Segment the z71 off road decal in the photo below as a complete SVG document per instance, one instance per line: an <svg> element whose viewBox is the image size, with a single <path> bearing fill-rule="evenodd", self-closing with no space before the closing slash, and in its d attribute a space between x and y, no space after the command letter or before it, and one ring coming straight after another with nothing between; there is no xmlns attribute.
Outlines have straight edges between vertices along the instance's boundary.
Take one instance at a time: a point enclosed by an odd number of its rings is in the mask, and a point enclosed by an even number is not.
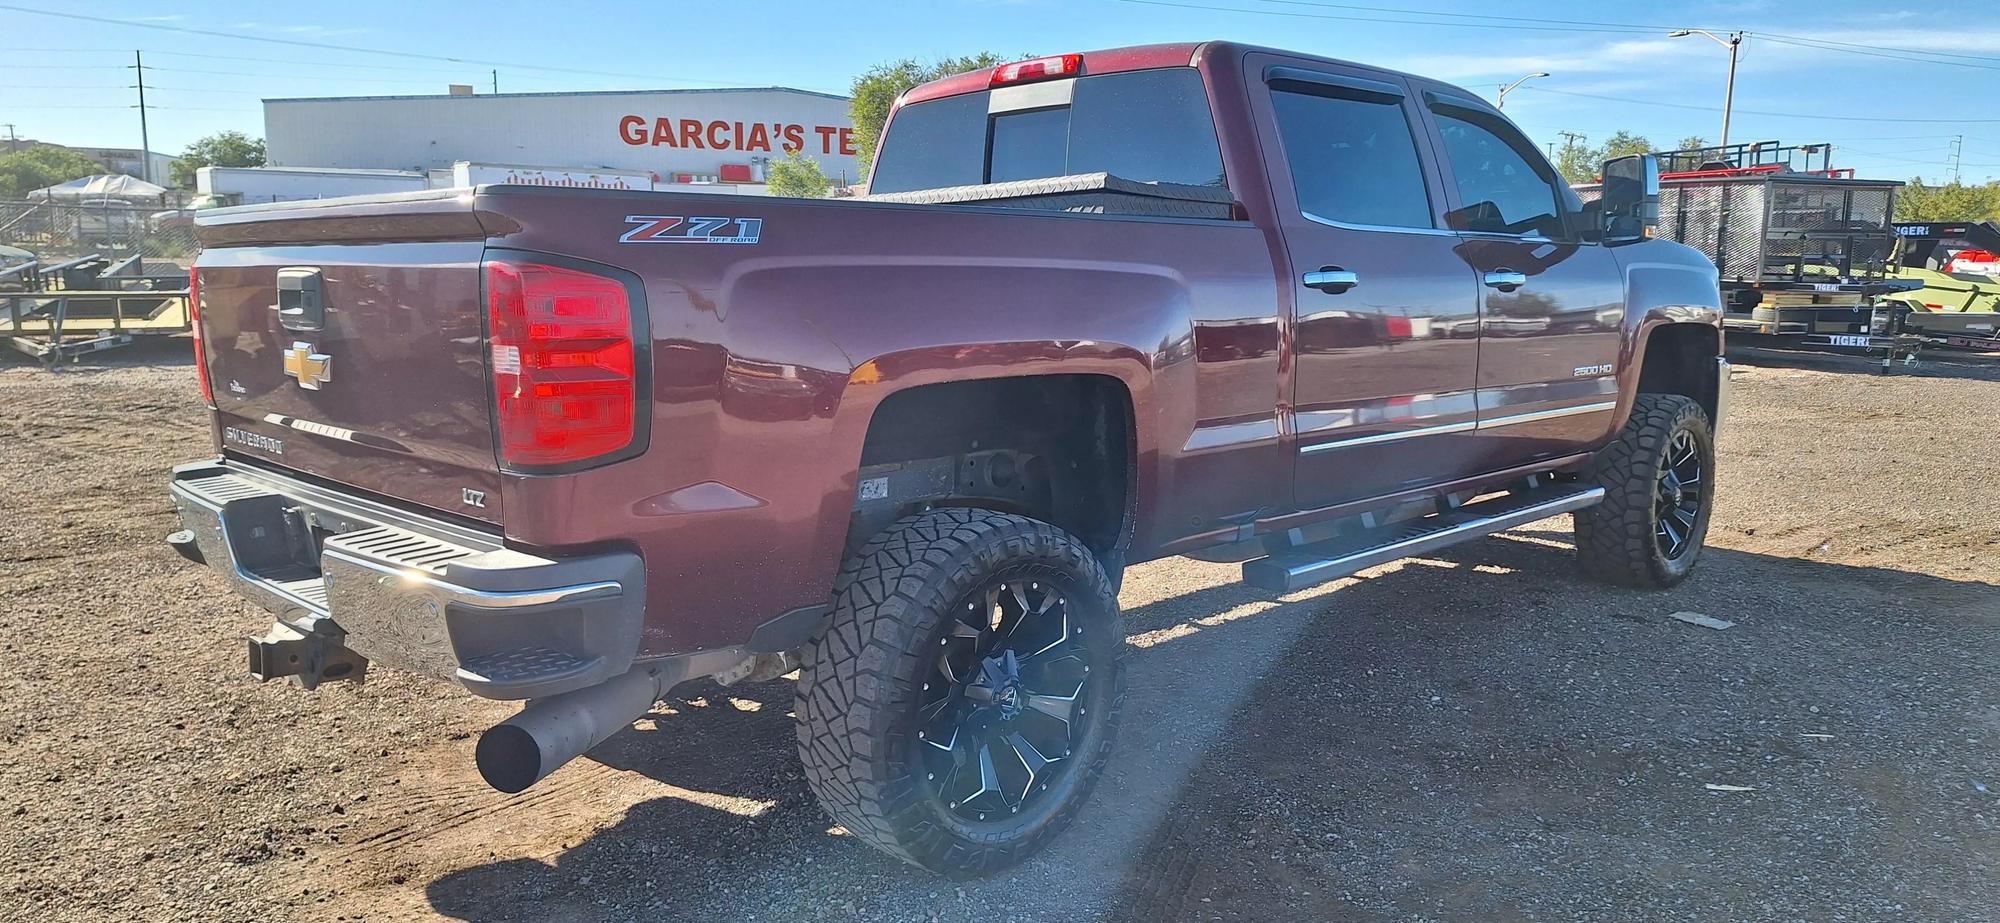
<svg viewBox="0 0 2000 923"><path fill-rule="evenodd" d="M618 238L624 243L752 244L760 242L762 218L699 217L633 215L624 218L632 227Z"/></svg>

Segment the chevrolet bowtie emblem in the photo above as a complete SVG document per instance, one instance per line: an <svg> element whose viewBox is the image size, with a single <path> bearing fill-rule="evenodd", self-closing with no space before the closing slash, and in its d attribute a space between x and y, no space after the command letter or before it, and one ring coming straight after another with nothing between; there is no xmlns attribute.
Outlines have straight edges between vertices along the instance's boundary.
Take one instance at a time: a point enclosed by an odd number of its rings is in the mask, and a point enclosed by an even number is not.
<svg viewBox="0 0 2000 923"><path fill-rule="evenodd" d="M310 344L303 342L295 342L283 352L283 366L285 374L296 379L301 387L310 390L317 390L330 379L331 356L315 352Z"/></svg>

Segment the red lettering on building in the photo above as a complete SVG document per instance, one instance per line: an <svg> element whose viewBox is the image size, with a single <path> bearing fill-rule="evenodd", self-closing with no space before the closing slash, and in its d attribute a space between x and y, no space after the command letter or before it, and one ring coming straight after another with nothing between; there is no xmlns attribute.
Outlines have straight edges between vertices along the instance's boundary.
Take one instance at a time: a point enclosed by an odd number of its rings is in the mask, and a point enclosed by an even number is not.
<svg viewBox="0 0 2000 923"><path fill-rule="evenodd" d="M750 122L722 120L705 121L691 118L648 117L626 114L617 121L620 141L628 145L723 151L770 152L775 145L787 154L805 150L809 132L817 137L821 155L856 156L857 148L852 129L835 126Z"/></svg>
<svg viewBox="0 0 2000 923"><path fill-rule="evenodd" d="M620 119L619 128L621 138L627 145L645 145L649 139L646 129L646 120L642 117L635 115L626 115Z"/></svg>

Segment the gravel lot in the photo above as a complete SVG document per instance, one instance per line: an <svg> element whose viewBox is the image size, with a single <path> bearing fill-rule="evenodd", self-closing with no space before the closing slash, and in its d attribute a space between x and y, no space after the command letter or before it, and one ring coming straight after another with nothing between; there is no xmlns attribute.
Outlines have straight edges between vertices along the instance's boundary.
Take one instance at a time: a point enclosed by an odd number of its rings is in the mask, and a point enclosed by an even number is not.
<svg viewBox="0 0 2000 923"><path fill-rule="evenodd" d="M0 886L0 919L13 920L1274 920L2000 920L2000 524L2000 364L1934 363L1917 375L1877 378L1859 361L1757 357L1738 367L1736 412L1721 441L1722 503L1699 576L1669 594L1610 591L1573 575L1563 518L1274 601L1232 584L1234 567L1170 559L1133 570L1123 598L1137 651L1122 749L1081 822L1045 856L995 880L953 884L895 864L829 827L806 791L791 749L790 687L688 687L636 727L521 797L488 792L470 765L475 734L513 709L387 672L311 694L244 675L240 640L269 621L160 544L172 524L165 469L210 449L182 342L135 347L56 374L0 358ZM1667 618L1684 609L1737 621L1721 632Z"/></svg>

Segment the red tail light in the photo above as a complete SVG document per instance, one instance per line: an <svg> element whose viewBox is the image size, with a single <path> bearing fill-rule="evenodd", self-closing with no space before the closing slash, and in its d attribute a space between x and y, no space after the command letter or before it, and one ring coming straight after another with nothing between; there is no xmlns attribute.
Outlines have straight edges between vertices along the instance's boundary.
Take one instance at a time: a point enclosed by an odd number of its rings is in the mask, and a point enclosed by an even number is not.
<svg viewBox="0 0 2000 923"><path fill-rule="evenodd" d="M624 281L586 271L518 260L490 259L483 264L489 315L490 370L494 389L499 455L505 465L533 467L573 464L613 454L634 446L639 433L639 344L635 339L633 307Z"/></svg>
<svg viewBox="0 0 2000 923"><path fill-rule="evenodd" d="M190 266L188 282L188 308L195 363L201 395L208 408L216 408L205 352L205 343L200 319L199 274L198 268Z"/></svg>
<svg viewBox="0 0 2000 923"><path fill-rule="evenodd" d="M1033 59L1001 65L994 68L989 85L998 85L1078 75L1082 68L1082 55L1073 53Z"/></svg>

